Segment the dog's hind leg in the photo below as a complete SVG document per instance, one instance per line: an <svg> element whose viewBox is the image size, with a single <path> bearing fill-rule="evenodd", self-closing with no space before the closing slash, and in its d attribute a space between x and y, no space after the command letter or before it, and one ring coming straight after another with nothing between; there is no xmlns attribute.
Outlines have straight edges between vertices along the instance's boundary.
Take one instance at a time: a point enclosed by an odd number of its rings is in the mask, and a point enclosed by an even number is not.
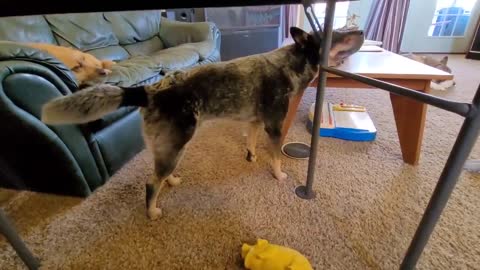
<svg viewBox="0 0 480 270"><path fill-rule="evenodd" d="M192 137L195 130L195 122L192 122L193 126L190 128L184 126L180 128L170 124L168 131L158 133L155 137L151 144L154 160L155 176L152 181L146 184L146 202L147 214L150 219L154 220L160 217L162 213L161 209L157 207L157 199L160 192L167 181L170 185L175 185L180 183L180 179L172 175L184 152L185 146ZM159 125L159 127L165 128L165 126Z"/></svg>
<svg viewBox="0 0 480 270"><path fill-rule="evenodd" d="M265 130L269 136L270 142L271 161L271 165L275 178L279 180L285 180L288 175L281 170L281 139L282 121L272 120L274 121L267 121L265 124Z"/></svg>
<svg viewBox="0 0 480 270"><path fill-rule="evenodd" d="M154 159L155 173L151 181L146 184L146 201L147 213L150 219L154 220L160 217L162 213L161 209L157 207L157 199L162 189L167 182L172 185L180 184L180 178L172 176L172 174L176 167L183 153L183 148L178 150L172 149L169 147L171 151L162 151L154 152Z"/></svg>
<svg viewBox="0 0 480 270"><path fill-rule="evenodd" d="M161 209L156 207L157 198L160 192L165 184L165 179L160 179L159 179L156 175L152 176L151 181L146 184L146 197L147 215L150 219L154 220L161 216L162 213Z"/></svg>
<svg viewBox="0 0 480 270"><path fill-rule="evenodd" d="M251 162L255 162L257 157L256 156L256 145L258 134L259 129L261 125L261 121L253 121L249 123L249 126L247 138L247 155L246 160Z"/></svg>

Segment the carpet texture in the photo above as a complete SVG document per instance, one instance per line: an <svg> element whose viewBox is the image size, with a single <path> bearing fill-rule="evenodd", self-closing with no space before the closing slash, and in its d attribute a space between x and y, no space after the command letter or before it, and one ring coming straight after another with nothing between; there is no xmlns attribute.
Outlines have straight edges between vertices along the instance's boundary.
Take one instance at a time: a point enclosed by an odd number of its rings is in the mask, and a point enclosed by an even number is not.
<svg viewBox="0 0 480 270"><path fill-rule="evenodd" d="M266 137L263 133L259 139L257 164L245 161L244 125L225 121L207 123L187 150L177 172L184 178L181 186L165 188L158 200L165 214L161 220L151 221L146 218L144 207L145 196L144 183L152 174L151 155L145 151L139 154L90 197L83 199L7 190L1 190L1 204L30 248L41 260L44 269L242 269L240 247L243 242L253 243L258 237L297 249L308 257L316 269L397 269L418 224L461 125L462 117L429 106L420 165L415 167L403 164L388 93L377 89L364 90L328 89L326 95L327 101L356 103L366 105L378 130L375 142L352 142L329 138L320 138L316 179L314 186L317 196L314 200L302 200L295 196L294 189L306 179L308 161L283 158L284 170L290 175L287 181L279 182L273 178L268 163ZM418 264L418 269L480 269L480 175L464 172ZM456 76L457 87L449 92L434 92L432 94L469 103L480 81L480 61L466 60L463 55L450 55L450 64ZM309 142L310 136L305 127L309 107L314 100L315 91L311 89L306 92L287 141ZM0 269L26 269L4 239L0 237ZM480 158L480 142L472 151L471 158Z"/></svg>

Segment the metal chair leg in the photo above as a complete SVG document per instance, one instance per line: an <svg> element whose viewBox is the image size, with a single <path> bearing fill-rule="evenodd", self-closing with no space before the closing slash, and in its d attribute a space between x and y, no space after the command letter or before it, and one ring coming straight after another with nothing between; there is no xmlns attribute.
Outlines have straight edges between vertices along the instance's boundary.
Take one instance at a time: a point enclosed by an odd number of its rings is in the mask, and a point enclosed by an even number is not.
<svg viewBox="0 0 480 270"><path fill-rule="evenodd" d="M19 236L11 223L3 210L4 209L0 209L0 234L3 234L19 256L25 264L29 270L38 269L40 265L37 259L33 255L25 244Z"/></svg>

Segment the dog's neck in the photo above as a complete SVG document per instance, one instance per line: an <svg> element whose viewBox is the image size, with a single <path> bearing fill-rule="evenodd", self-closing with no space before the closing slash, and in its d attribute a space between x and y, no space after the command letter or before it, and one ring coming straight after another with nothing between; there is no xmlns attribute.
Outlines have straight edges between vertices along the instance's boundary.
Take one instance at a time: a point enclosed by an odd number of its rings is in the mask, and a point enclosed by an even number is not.
<svg viewBox="0 0 480 270"><path fill-rule="evenodd" d="M310 82L317 76L319 68L319 64L317 59L314 63L308 59L308 55L300 51L293 45L286 46L280 49L286 50L278 54L282 56L282 62L285 70L290 71L294 71L294 74L288 74L297 80L294 84L299 86L297 87L303 88L307 87Z"/></svg>

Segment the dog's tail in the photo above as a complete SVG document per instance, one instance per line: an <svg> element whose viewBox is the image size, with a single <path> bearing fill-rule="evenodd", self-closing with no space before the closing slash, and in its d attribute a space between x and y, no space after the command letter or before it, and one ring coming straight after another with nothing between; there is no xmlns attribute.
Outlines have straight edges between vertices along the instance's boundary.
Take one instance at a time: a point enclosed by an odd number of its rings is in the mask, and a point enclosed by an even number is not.
<svg viewBox="0 0 480 270"><path fill-rule="evenodd" d="M139 106L144 107L148 105L148 94L143 86L139 87L125 88L104 84L94 85L69 95L60 97L52 100L43 106L41 120L47 124L77 124L84 123L95 120L123 106Z"/></svg>

